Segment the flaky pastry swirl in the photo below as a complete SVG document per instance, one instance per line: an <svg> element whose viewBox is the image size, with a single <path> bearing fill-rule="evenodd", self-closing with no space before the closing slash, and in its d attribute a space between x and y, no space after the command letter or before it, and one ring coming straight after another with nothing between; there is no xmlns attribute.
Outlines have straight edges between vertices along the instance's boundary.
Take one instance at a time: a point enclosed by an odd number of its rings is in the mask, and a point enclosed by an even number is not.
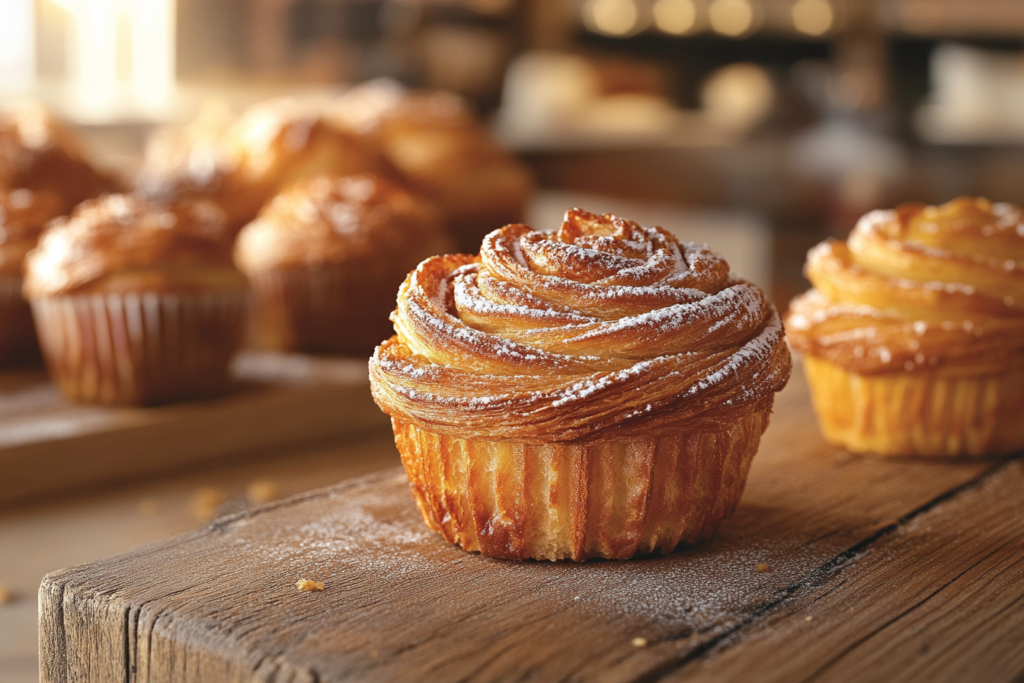
<svg viewBox="0 0 1024 683"><path fill-rule="evenodd" d="M397 334L378 347L369 365L374 398L384 411L440 433L545 442L691 428L714 431L763 406L784 386L791 368L779 315L756 286L731 276L726 261L702 245L682 243L662 228L646 228L627 220L572 209L557 232L545 233L514 223L486 236L479 257L456 255L434 257L422 263L402 284L393 318Z"/></svg>
<svg viewBox="0 0 1024 683"><path fill-rule="evenodd" d="M992 373L1024 365L1024 210L1007 203L992 204L986 199L962 197L938 207L909 204L863 216L846 242L826 241L809 252L806 272L815 288L793 301L786 323L792 347L861 374L937 369L952 373Z"/></svg>

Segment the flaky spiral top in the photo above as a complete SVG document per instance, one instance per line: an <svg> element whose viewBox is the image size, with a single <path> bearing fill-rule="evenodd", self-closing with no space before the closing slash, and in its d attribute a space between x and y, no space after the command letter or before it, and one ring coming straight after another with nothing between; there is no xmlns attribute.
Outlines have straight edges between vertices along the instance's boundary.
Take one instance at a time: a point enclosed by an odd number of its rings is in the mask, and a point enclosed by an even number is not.
<svg viewBox="0 0 1024 683"><path fill-rule="evenodd" d="M337 177L321 176L296 183L265 206L256 220L250 223L239 233L235 248L236 263L247 275L280 268L338 266L368 258L377 261L377 271L398 263L402 269L395 274L393 286L401 280L410 265L431 255L450 251L453 245L436 210L432 205L389 180L368 174Z"/></svg>
<svg viewBox="0 0 1024 683"><path fill-rule="evenodd" d="M28 299L72 293L119 290L160 290L181 291L246 288L246 280L233 263L222 210L210 203L184 202L173 205L160 205L132 195L106 195L98 199L82 202L69 218L59 218L48 226L35 249L30 252L26 260L24 292Z"/></svg>
<svg viewBox="0 0 1024 683"><path fill-rule="evenodd" d="M805 271L815 288L793 301L787 322L792 347L861 374L938 369L944 372L980 374L1024 366L1024 211L1018 206L963 196L939 207L909 204L863 216L846 242L828 241L811 250Z"/></svg>
<svg viewBox="0 0 1024 683"><path fill-rule="evenodd" d="M60 215L63 211L63 201L53 193L48 191L34 191L24 188L9 190L0 188L0 275L21 277L25 256L36 244L44 225L50 220Z"/></svg>
<svg viewBox="0 0 1024 683"><path fill-rule="evenodd" d="M486 236L479 257L460 255L436 257L423 262L402 284L393 318L397 334L377 348L369 366L374 400L390 415L417 422L426 429L454 435L547 442L675 429L715 431L771 401L788 379L791 361L778 315L757 286L731 277L727 262L704 246L678 242L670 232L613 217L571 210L558 232L543 233L522 225L509 225Z"/></svg>

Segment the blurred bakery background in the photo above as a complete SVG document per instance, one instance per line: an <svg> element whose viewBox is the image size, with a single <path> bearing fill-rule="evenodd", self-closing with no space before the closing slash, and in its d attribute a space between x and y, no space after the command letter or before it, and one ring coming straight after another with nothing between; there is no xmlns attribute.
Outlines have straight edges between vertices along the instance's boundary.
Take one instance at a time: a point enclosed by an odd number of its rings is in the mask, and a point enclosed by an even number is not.
<svg viewBox="0 0 1024 683"><path fill-rule="evenodd" d="M940 202L962 192L1020 201L1018 143L1024 136L1024 7L1011 0L259 0L4 0L0 14L0 103L38 99L81 132L99 162L129 170L138 165L147 136L157 127L189 121L205 108L238 110L267 97L332 95L371 78L391 78L410 86L452 91L466 98L490 125L502 144L529 164L543 192L533 211L548 227L566 198L607 197L597 210L646 208L636 218L668 221L681 209L707 229L758 241L757 255L771 260L745 274L763 277L780 304L804 287L799 272L805 248L826 233L844 234L864 210L908 200Z"/></svg>
<svg viewBox="0 0 1024 683"><path fill-rule="evenodd" d="M724 253L737 272L765 288L780 308L807 286L801 271L806 250L826 236L844 236L865 211L906 201L939 203L965 193L1024 204L1024 5L1017 0L0 0L0 110L42 106L77 135L92 163L133 187L158 135L186 138L194 121L231 121L256 104L283 96L304 103L335 102L360 83L376 93L451 92L503 152L529 171L533 189L524 207L526 222L540 229L556 228L565 209L575 206L664 226ZM42 573L195 527L209 518L397 462L386 424L367 401L364 363L293 352L243 356L233 369L253 391L219 400L144 409L73 405L60 398L39 368L0 371L0 481L0 605L0 681L35 680L35 590Z"/></svg>

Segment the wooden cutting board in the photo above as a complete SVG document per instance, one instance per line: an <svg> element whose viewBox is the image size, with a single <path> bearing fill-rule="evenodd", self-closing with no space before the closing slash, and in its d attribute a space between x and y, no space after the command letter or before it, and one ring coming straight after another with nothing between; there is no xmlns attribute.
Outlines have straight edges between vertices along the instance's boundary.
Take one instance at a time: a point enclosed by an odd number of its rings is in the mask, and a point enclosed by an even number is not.
<svg viewBox="0 0 1024 683"><path fill-rule="evenodd" d="M366 358L325 357L248 352L237 356L232 369L235 382L230 394L218 398L146 408L114 408L74 404L63 399L41 370L2 374L0 382L0 503L58 490L137 475L230 455L255 454L348 437L362 432L390 430L389 422L376 407L370 395Z"/></svg>
<svg viewBox="0 0 1024 683"><path fill-rule="evenodd" d="M580 564L500 561L465 553L428 531L418 518L402 470L389 470L218 520L200 530L45 577L39 592L42 681L477 681L518 680L653 681L658 680L757 681L1020 681L1024 665L1024 463L1017 461L946 462L890 461L845 456L824 444L818 435L800 375L780 397L737 514L712 542L662 558ZM299 592L294 583L303 578L325 582L324 592Z"/></svg>

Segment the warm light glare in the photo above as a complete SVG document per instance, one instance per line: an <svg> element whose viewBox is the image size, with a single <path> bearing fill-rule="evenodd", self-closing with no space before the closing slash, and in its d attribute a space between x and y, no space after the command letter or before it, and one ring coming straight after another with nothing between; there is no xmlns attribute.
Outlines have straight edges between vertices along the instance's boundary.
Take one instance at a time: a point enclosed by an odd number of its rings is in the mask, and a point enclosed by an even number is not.
<svg viewBox="0 0 1024 683"><path fill-rule="evenodd" d="M141 98L150 104L159 104L169 96L174 82L174 25L175 21L172 0L133 0L127 7L132 33L132 81Z"/></svg>
<svg viewBox="0 0 1024 683"><path fill-rule="evenodd" d="M813 36L819 36L825 34L832 28L834 21L834 12L829 0L798 0L791 6L791 15L795 28L802 33Z"/></svg>
<svg viewBox="0 0 1024 683"><path fill-rule="evenodd" d="M746 33L752 28L754 20L754 9L748 0L715 0L708 9L709 18L712 28L718 33L732 37L737 37Z"/></svg>
<svg viewBox="0 0 1024 683"><path fill-rule="evenodd" d="M590 0L585 7L584 16L589 27L596 31L610 35L627 35L634 31L638 25L639 12L634 0Z"/></svg>
<svg viewBox="0 0 1024 683"><path fill-rule="evenodd" d="M666 33L677 35L682 35L692 30L696 26L697 12L693 0L657 0L652 9L655 23L658 29Z"/></svg>
<svg viewBox="0 0 1024 683"><path fill-rule="evenodd" d="M0 90L16 90L29 88L34 78L35 62L34 58L35 48L34 38L35 34L33 0L0 0Z"/></svg>
<svg viewBox="0 0 1024 683"><path fill-rule="evenodd" d="M73 35L69 43L69 70L83 106L96 110L109 107L119 89L117 28L119 20L127 22L131 54L126 56L130 75L129 93L132 99L146 105L160 105L170 95L174 82L174 0L51 0L67 11L72 24Z"/></svg>

